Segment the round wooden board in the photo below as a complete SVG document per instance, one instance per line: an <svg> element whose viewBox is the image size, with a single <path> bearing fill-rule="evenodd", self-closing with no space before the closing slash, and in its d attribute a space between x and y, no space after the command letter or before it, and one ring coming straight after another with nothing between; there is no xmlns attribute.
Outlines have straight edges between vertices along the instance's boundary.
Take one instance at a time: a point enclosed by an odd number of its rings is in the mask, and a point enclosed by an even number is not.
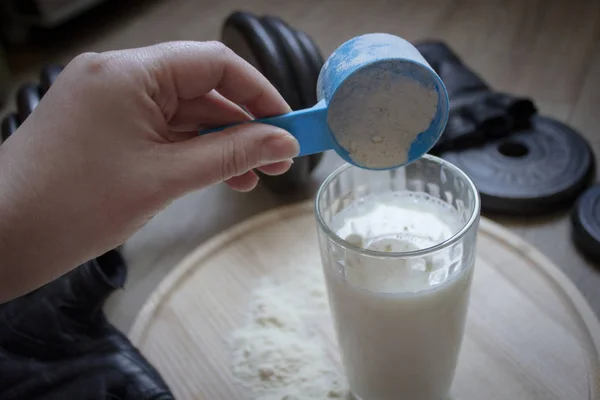
<svg viewBox="0 0 600 400"><path fill-rule="evenodd" d="M466 332L452 394L452 400L554 400L600 400L600 324L586 302L573 285L552 262L519 238L486 219L481 219L477 258ZM163 281L145 304L133 325L129 336L133 342L161 373L179 400L227 400L248 398L232 377L225 337L244 323L246 306L260 277L279 274L288 268L312 266L321 268L312 203L302 203L259 215L223 233L202 245L185 259Z"/></svg>

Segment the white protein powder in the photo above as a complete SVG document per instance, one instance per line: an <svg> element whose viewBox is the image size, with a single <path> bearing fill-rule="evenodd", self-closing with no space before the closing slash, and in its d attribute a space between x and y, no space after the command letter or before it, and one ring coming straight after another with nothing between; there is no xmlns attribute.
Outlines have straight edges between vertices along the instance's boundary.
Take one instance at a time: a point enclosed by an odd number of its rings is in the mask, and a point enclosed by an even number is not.
<svg viewBox="0 0 600 400"><path fill-rule="evenodd" d="M349 399L346 380L340 370L326 349L328 345L319 331L325 321L329 324L329 308L323 274L319 265L305 267L304 271L296 271L293 275L280 282L272 278L265 278L253 293L253 299L249 306L247 323L229 337L229 344L232 355L233 374L242 386L249 390L252 400L274 400Z"/></svg>
<svg viewBox="0 0 600 400"><path fill-rule="evenodd" d="M387 68L366 68L357 73L351 75L335 93L330 103L327 120L329 127L334 134L338 144L348 152L351 159L359 165L374 169L389 168L407 163L409 149L418 134L428 129L436 114L438 102L438 94L433 84L424 83Z"/></svg>

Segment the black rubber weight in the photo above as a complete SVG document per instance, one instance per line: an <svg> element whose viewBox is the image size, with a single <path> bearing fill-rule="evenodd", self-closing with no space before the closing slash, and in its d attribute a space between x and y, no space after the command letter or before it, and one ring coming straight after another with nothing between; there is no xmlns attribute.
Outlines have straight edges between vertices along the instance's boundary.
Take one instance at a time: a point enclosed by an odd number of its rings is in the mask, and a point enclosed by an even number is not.
<svg viewBox="0 0 600 400"><path fill-rule="evenodd" d="M588 189L579 199L573 211L572 217L573 231L573 238L574 242L581 252L593 259L600 260L600 185L595 185Z"/></svg>
<svg viewBox="0 0 600 400"><path fill-rule="evenodd" d="M507 138L489 142L483 146L458 152L443 152L442 157L459 167L472 178L481 195L482 209L486 212L519 215L540 214L571 205L579 195L589 184L593 174L594 162L593 155L587 142L577 133L562 123L546 117L537 116L532 119L532 128L514 134Z"/></svg>
<svg viewBox="0 0 600 400"><path fill-rule="evenodd" d="M273 36L265 27L259 18L250 13L238 11L230 15L224 23L222 31L222 42L255 67L271 82L293 109L300 108L299 97L294 88L292 74L282 50Z"/></svg>
<svg viewBox="0 0 600 400"><path fill-rule="evenodd" d="M284 51L291 70L292 70L294 78L294 86L300 95L300 108L308 108L313 106L317 103L316 90L318 72L314 74L313 62L304 47L298 36L298 31L295 31L279 18L271 16L264 16L262 19L264 24L276 38L278 43ZM321 161L323 154L320 153L307 156L308 162L308 173L312 172ZM311 43L311 47L320 57L320 52L312 40L308 39ZM305 170L304 166L293 166L293 174L297 168L301 170L300 174L304 174ZM309 37L304 34L305 39Z"/></svg>
<svg viewBox="0 0 600 400"><path fill-rule="evenodd" d="M259 18L250 13L238 11L229 16L224 24L222 32L222 41L235 52L258 69L277 89L292 109L297 110L313 105L305 104L296 85L296 77L285 52L284 47L278 38L277 33ZM272 191L278 193L288 192L296 189L306 182L310 175L310 171L318 165L322 155L310 155L312 156L298 158L286 174L279 176L267 176L261 174L263 183ZM316 79L314 79L313 90L316 94Z"/></svg>
<svg viewBox="0 0 600 400"><path fill-rule="evenodd" d="M42 97L48 90L62 71L63 67L60 65L54 64L45 66L41 71L40 76L40 93Z"/></svg>
<svg viewBox="0 0 600 400"><path fill-rule="evenodd" d="M3 142L7 140L17 129L19 125L18 117L15 113L11 113L4 117L2 121L1 128L1 136Z"/></svg>
<svg viewBox="0 0 600 400"><path fill-rule="evenodd" d="M39 86L32 84L26 84L21 86L17 94L17 111L19 122L21 125L25 120L37 106L40 100L40 95Z"/></svg>
<svg viewBox="0 0 600 400"><path fill-rule="evenodd" d="M323 57L317 45L306 33L299 31L295 31L296 36L302 48L305 55L305 59L311 74L310 80L314 83L312 91L309 98L309 105L311 106L317 103L317 92L316 87L321 69L323 67L324 61ZM310 156L310 162L309 171L313 171L319 164L323 157L323 153L318 153Z"/></svg>
<svg viewBox="0 0 600 400"><path fill-rule="evenodd" d="M296 31L296 36L301 45L306 56L307 63L311 71L311 80L315 82L315 86L314 86L311 99L312 104L316 104L317 98L316 84L318 80L319 75L324 63L324 59L316 43L305 33L300 31Z"/></svg>
<svg viewBox="0 0 600 400"><path fill-rule="evenodd" d="M299 97L299 108L305 108L312 107L315 103L312 98L315 91L316 93L316 80L311 80L311 70L300 43L295 33L287 24L277 17L269 16L264 16L262 19L264 25L274 36L285 55L290 69L292 73L292 83L295 90Z"/></svg>

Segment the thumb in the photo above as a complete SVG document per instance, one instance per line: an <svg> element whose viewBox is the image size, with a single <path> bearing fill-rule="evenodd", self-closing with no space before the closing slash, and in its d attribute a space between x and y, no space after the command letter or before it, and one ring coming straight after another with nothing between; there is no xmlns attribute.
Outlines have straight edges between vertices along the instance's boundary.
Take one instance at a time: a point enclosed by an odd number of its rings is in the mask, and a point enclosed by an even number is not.
<svg viewBox="0 0 600 400"><path fill-rule="evenodd" d="M299 151L299 145L297 141L291 134L284 130L274 126L258 123L245 123L228 128L222 131L203 135L189 140L172 144L176 153L176 169L174 173L181 191L189 191L202 188L243 174L254 168L290 159L298 155Z"/></svg>

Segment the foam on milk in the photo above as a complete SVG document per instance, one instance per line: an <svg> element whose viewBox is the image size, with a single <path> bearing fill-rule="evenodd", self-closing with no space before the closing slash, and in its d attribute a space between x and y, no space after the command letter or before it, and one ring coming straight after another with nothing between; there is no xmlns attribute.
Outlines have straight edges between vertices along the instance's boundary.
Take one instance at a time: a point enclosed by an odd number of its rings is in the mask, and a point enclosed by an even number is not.
<svg viewBox="0 0 600 400"><path fill-rule="evenodd" d="M473 265L462 266L463 252L461 244L457 243L436 253L409 259L369 257L350 251L339 253L332 252L325 261L325 271L333 314L347 377L355 395L364 400L442 400L449 392L463 335ZM464 224L458 212L449 205L424 193L394 192L372 195L356 202L334 217L331 226L338 235L361 247L386 253L403 252L429 248L446 240L458 232Z"/></svg>
<svg viewBox="0 0 600 400"><path fill-rule="evenodd" d="M332 222L331 227L340 237L362 248L387 253L408 252L432 247L448 239L460 230L464 223L459 214L452 206L425 193L405 192L390 192L361 199L337 215ZM353 285L376 292L414 292L426 289L444 282L458 268L462 253L462 246L457 246L453 251L410 259L384 259L368 262L363 258L347 252L344 259L339 261L345 265L346 279ZM377 268L373 271L373 263L377 263Z"/></svg>

